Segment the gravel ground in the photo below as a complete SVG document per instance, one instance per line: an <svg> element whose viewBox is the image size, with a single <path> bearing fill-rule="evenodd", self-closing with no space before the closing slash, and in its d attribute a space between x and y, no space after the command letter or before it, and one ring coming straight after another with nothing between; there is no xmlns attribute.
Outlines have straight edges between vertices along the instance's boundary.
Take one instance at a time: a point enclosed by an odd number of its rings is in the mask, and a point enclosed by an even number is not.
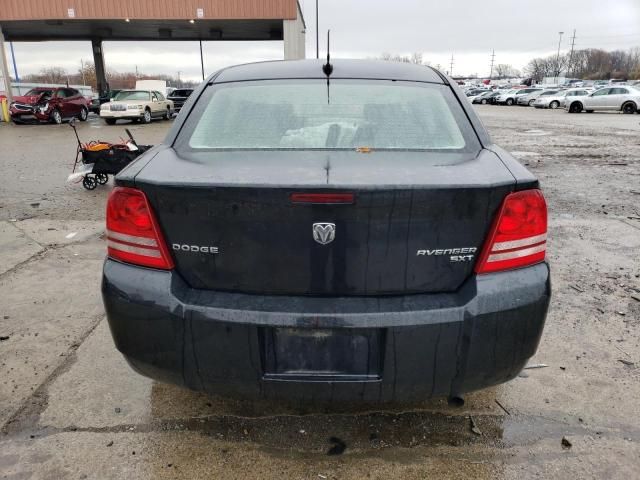
<svg viewBox="0 0 640 480"><path fill-rule="evenodd" d="M507 384L470 394L463 408L450 407L441 399L392 408L360 411L314 411L302 406L231 401L152 382L132 372L112 345L99 295L100 269L105 247L102 237L105 199L112 183L91 192L64 182L75 157L75 138L69 126L0 126L0 339L0 450L0 478L63 478L303 478L307 479L388 478L418 479L427 478L636 478L640 460L640 255L640 115L572 114L521 107L479 106L477 110L497 143L512 152L540 178L550 209L549 258L552 264L554 296L541 344L532 364L544 363L548 367L528 370ZM78 129L82 139L118 140L126 125L105 127L94 117ZM158 143L167 131L167 121L131 128L139 143Z"/></svg>

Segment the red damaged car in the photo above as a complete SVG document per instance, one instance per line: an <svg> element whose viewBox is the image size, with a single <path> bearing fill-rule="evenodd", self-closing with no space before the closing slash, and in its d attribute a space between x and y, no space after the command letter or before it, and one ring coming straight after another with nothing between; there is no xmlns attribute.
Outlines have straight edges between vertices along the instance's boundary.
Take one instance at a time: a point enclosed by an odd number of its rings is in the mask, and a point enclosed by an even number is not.
<svg viewBox="0 0 640 480"><path fill-rule="evenodd" d="M77 90L66 87L38 87L30 90L23 96L16 96L10 106L10 116L15 123L49 122L59 124L66 119L77 118L84 122L88 117L90 101Z"/></svg>

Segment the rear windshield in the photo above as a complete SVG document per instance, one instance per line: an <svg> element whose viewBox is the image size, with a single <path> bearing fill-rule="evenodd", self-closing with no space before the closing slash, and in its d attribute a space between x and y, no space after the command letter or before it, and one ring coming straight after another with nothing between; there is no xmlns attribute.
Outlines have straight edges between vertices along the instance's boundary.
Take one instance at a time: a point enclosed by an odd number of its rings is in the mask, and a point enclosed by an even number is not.
<svg viewBox="0 0 640 480"><path fill-rule="evenodd" d="M169 95L172 96L189 96L192 92L192 90L175 90Z"/></svg>
<svg viewBox="0 0 640 480"><path fill-rule="evenodd" d="M346 150L365 148L385 150L429 150L464 151L477 150L480 146L460 105L448 86L413 82L397 82L382 80L331 80L329 88L325 79L302 80L278 80L238 82L209 86L198 101L177 138L175 146L178 151L235 150L306 150L313 149Z"/></svg>
<svg viewBox="0 0 640 480"><path fill-rule="evenodd" d="M117 101L132 100L139 100L148 101L150 98L150 91L121 91L113 98Z"/></svg>

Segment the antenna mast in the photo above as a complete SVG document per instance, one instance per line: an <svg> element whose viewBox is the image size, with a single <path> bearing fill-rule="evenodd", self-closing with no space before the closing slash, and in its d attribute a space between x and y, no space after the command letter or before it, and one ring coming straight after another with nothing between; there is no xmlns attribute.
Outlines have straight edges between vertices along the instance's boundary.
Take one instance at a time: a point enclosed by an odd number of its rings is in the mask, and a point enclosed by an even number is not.
<svg viewBox="0 0 640 480"><path fill-rule="evenodd" d="M333 71L333 67L330 63L330 30L328 30L327 35L327 62L323 65L322 70L325 75L326 75L327 79L327 104L331 103L330 102L330 76Z"/></svg>
<svg viewBox="0 0 640 480"><path fill-rule="evenodd" d="M327 80L331 74L333 70L333 66L330 63L330 30L328 30L327 35L327 62L322 66L323 72L327 76Z"/></svg>

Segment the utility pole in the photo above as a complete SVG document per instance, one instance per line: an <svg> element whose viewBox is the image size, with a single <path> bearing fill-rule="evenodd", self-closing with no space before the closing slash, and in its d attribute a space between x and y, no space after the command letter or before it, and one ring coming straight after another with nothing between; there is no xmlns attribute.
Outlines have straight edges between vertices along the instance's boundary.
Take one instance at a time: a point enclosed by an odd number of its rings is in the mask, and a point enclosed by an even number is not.
<svg viewBox="0 0 640 480"><path fill-rule="evenodd" d="M493 72L495 55L495 51L496 50L492 49L491 59L490 68L490 74L489 79L491 82Z"/></svg>
<svg viewBox="0 0 640 480"><path fill-rule="evenodd" d="M574 29L572 39L570 55L568 68L569 68L573 69L571 70L573 75L571 76L575 76L575 69L573 66L572 59L574 51L576 34L576 29Z"/></svg>
<svg viewBox="0 0 640 480"><path fill-rule="evenodd" d="M315 4L316 10L315 21L316 19L316 58L319 59L319 15L318 0L316 0Z"/></svg>
<svg viewBox="0 0 640 480"><path fill-rule="evenodd" d="M82 79L83 85L86 85L85 76L84 63L82 57L81 59L81 69Z"/></svg>
<svg viewBox="0 0 640 480"><path fill-rule="evenodd" d="M560 74L560 59L559 61L561 43L562 35L565 33L561 31L560 33L559 31L559 40L557 53L556 72L555 82L557 85L558 81L558 78Z"/></svg>
<svg viewBox="0 0 640 480"><path fill-rule="evenodd" d="M454 61L454 57L453 52L451 57L450 64L450 68L449 75L452 76L453 76L453 69Z"/></svg>
<svg viewBox="0 0 640 480"><path fill-rule="evenodd" d="M199 43L200 50L201 68L203 82L205 79L204 62L203 57L202 40L200 40Z"/></svg>
<svg viewBox="0 0 640 480"><path fill-rule="evenodd" d="M178 83L178 87L181 87L182 86L181 81L180 74L181 76L181 71L177 71L177 77Z"/></svg>

